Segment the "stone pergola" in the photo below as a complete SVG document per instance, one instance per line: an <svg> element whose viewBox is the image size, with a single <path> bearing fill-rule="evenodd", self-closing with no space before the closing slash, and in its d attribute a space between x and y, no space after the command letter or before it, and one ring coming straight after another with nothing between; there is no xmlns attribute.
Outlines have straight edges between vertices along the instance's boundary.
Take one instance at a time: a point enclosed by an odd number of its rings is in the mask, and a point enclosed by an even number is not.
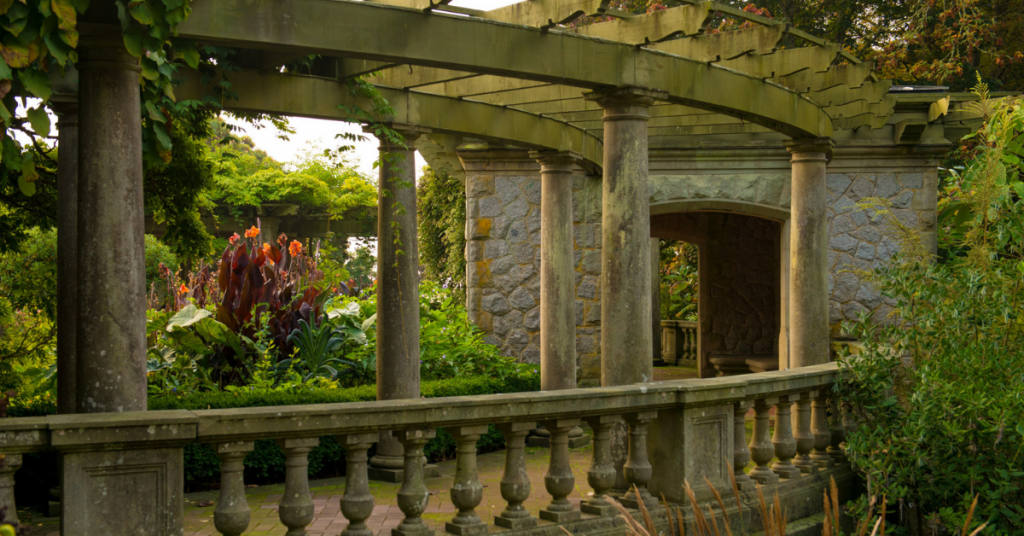
<svg viewBox="0 0 1024 536"><path fill-rule="evenodd" d="M709 0L638 16L610 9L606 0L533 0L486 13L425 0L197 0L177 32L200 43L235 47L243 70L229 76L240 97L223 103L228 109L331 119L351 119L339 105L359 104L343 80L365 74L396 111L383 121L402 133L411 148L381 147L407 156L403 165L382 170L378 223L378 399L419 398L416 221L412 148L419 149L431 165L466 178L468 306L474 321L512 354L541 363L543 391L574 389L579 378L608 388L652 381L652 237L685 239L700 246L701 367L707 374L714 360L754 356L775 355L782 370L828 363L831 325L853 303L875 302L856 281L851 291L836 263L848 257L875 263L884 244L851 209L852 202L874 194L888 198L926 233L934 235L936 159L956 134L968 131L975 118L957 108L966 96L896 90L873 74L871 65L786 23L766 20ZM77 86L68 80L53 104L60 117L60 279L78 282L60 289L58 358L60 413L142 412L146 409L144 230L138 61L125 51L107 2L96 2L81 20ZM180 445L135 452L128 462L117 451L91 452L88 432L57 432L91 420L76 416L41 425L65 453L64 489L95 489L96 468L153 464L170 468L160 490L179 484ZM645 436L648 424L658 429L651 452L683 444L684 429L658 423L691 415L661 399L629 405L630 438ZM759 445L767 444L767 408L778 400L786 413L796 400L810 427L811 405L826 407L817 382L796 380L769 391L748 390L757 401ZM381 468L415 470L423 438L405 429L393 439L384 423L367 421L360 429L383 433L374 462ZM216 430L226 473L238 473L241 460L229 438L253 435L231 427ZM65 499L65 535L105 526ZM708 31L715 13L750 21L753 28L720 33ZM150 429L173 435L188 428L168 412L153 413ZM555 453L580 418L547 420ZM185 73L177 98L200 98L209 92L196 73ZM319 56L309 75L282 74L276 66L310 55ZM732 430L734 400L726 394L715 430ZM615 20L569 30L563 25L583 16L607 16ZM696 469L672 464L653 480L664 483ZM456 435L461 444L475 440L477 428L467 425ZM371 441L365 434L345 436L358 451ZM130 428L148 421L141 413L117 422ZM590 427L606 431L613 421L597 416ZM732 453L733 430L718 445ZM636 483L639 473L621 473L618 481ZM407 209L397 216L391 206L396 199ZM132 510L126 517L145 520L146 512ZM282 443L291 457L304 448ZM393 246L396 228L405 254ZM551 418L553 404L537 410ZM603 413L596 401L587 411Z"/></svg>

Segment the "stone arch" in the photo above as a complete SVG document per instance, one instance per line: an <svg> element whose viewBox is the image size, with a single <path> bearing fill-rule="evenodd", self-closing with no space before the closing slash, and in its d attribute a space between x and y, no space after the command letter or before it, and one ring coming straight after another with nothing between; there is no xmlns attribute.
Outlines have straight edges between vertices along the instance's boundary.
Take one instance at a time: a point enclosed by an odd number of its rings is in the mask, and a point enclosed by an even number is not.
<svg viewBox="0 0 1024 536"><path fill-rule="evenodd" d="M733 212L784 222L790 218L790 175L786 173L763 173L759 174L734 174L652 175L649 180L651 215L698 211L710 211Z"/></svg>

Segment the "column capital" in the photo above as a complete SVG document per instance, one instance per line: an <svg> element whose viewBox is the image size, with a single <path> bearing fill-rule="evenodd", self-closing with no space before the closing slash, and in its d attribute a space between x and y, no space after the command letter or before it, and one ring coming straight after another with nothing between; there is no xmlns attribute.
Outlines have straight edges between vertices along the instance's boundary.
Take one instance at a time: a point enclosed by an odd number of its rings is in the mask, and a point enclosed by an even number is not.
<svg viewBox="0 0 1024 536"><path fill-rule="evenodd" d="M596 102L603 108L609 108L633 106L649 107L657 100L667 99L667 92L653 89L629 86L615 88L594 90L583 94L585 99Z"/></svg>
<svg viewBox="0 0 1024 536"><path fill-rule="evenodd" d="M570 151L541 150L543 151L530 151L529 156L537 161L542 167L542 173L547 172L571 172L572 166L582 161L582 156L578 153Z"/></svg>
<svg viewBox="0 0 1024 536"><path fill-rule="evenodd" d="M823 160L827 162L831 161L834 147L834 141L830 138L804 138L787 140L784 144L787 150L791 153L792 157L791 161L795 162L818 161Z"/></svg>
<svg viewBox="0 0 1024 536"><path fill-rule="evenodd" d="M383 122L382 125L399 133L405 139L408 150L414 150L413 144L421 135L429 133L430 129L416 125L392 122ZM373 125L364 125L363 132L372 135L378 139L380 143L380 150L385 151L401 150L400 148L392 149L388 140L379 135Z"/></svg>

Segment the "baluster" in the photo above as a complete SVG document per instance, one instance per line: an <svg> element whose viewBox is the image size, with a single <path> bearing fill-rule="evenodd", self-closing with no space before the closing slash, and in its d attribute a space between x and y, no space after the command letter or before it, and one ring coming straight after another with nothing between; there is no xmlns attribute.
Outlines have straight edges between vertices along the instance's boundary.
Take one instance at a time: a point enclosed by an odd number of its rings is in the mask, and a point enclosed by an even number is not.
<svg viewBox="0 0 1024 536"><path fill-rule="evenodd" d="M425 509L429 498L427 488L424 482L422 461L423 453L423 446L431 439L435 437L436 433L435 429L421 429L397 431L394 436L404 445L404 478L397 495L398 506L405 516L400 525L391 531L393 536L431 536L435 533L423 520L421 516Z"/></svg>
<svg viewBox="0 0 1024 536"><path fill-rule="evenodd" d="M697 360L697 332L695 327L691 327L688 329L689 335L689 355L691 360Z"/></svg>
<svg viewBox="0 0 1024 536"><path fill-rule="evenodd" d="M6 519L9 522L18 522L15 498L15 485L14 474L21 466L23 462L22 454L5 454L0 461L0 506L7 506Z"/></svg>
<svg viewBox="0 0 1024 536"><path fill-rule="evenodd" d="M349 523L340 536L374 536L373 531L367 527L365 520L372 515L374 500L369 488L367 457L367 451L379 438L379 434L375 432L335 437L345 449L346 469L344 496L340 500L340 510Z"/></svg>
<svg viewBox="0 0 1024 536"><path fill-rule="evenodd" d="M792 459L796 453L796 442L793 436L791 408L792 402L789 395L779 397L776 403L776 413L774 433L771 441L774 446L774 452L777 459L772 466L772 470L781 477L792 479L800 476L800 470L792 464Z"/></svg>
<svg viewBox="0 0 1024 536"><path fill-rule="evenodd" d="M545 477L545 486L548 493L554 498L547 508L540 511L540 518L557 523L563 523L578 520L581 512L574 510L572 503L566 498L575 489L575 479L570 467L568 436L572 428L579 425L579 419L560 419L543 422L544 426L551 432L551 439L549 467Z"/></svg>
<svg viewBox="0 0 1024 536"><path fill-rule="evenodd" d="M277 439L277 444L283 451L286 458L286 478L284 494L279 504L279 517L282 523L289 529L285 536L305 536L306 532L305 528L314 518L314 505L309 491L308 474L308 453L319 444L319 437L309 437L307 438L285 439Z"/></svg>
<svg viewBox="0 0 1024 536"><path fill-rule="evenodd" d="M826 390L818 391L818 392L812 403L811 418L811 428L814 439L814 450L809 456L820 469L826 469L834 466L834 461L827 451L827 449L831 442L831 433L828 426L827 417L827 399Z"/></svg>
<svg viewBox="0 0 1024 536"><path fill-rule="evenodd" d="M734 436L733 467L734 479L739 490L745 490L752 489L756 486L756 482L748 475L745 473L744 469L751 459L751 453L747 446L745 420L746 414L752 405L751 401L741 401L734 404Z"/></svg>
<svg viewBox="0 0 1024 536"><path fill-rule="evenodd" d="M846 430L843 422L837 397L832 396L829 400L831 415L829 422L830 433L831 433L830 445L827 449L828 454L831 456L836 464L841 464L847 461L846 455L842 445L846 435Z"/></svg>
<svg viewBox="0 0 1024 536"><path fill-rule="evenodd" d="M475 507L482 501L483 487L478 478L476 454L476 446L478 439L488 431L488 425L477 425L475 426L460 426L446 429L457 442L456 475L450 492L451 500L458 510L452 521L445 524L445 531L461 536L468 536L487 533L488 527L475 511Z"/></svg>
<svg viewBox="0 0 1024 536"><path fill-rule="evenodd" d="M818 466L811 458L810 454L814 446L815 438L811 431L811 399L817 394L813 391L799 394L796 403L796 410L791 423L795 429L794 435L796 450L796 456L792 464L806 474L817 472Z"/></svg>
<svg viewBox="0 0 1024 536"><path fill-rule="evenodd" d="M507 501L507 506L501 514L494 517L494 523L499 526L511 529L524 529L536 526L537 521L522 504L530 496L531 486L525 463L525 446L526 436L536 428L536 423L508 423L497 426L506 439L506 456L504 473L500 485L501 496Z"/></svg>
<svg viewBox="0 0 1024 536"><path fill-rule="evenodd" d="M617 415L605 415L586 418L586 421L593 431L593 446L592 463L587 475L587 480L593 491L593 496L581 505L581 512L601 516L612 515L617 511L605 498L614 486L616 478L616 474L611 454L610 441L612 428L621 421L621 417Z"/></svg>
<svg viewBox="0 0 1024 536"><path fill-rule="evenodd" d="M769 415L770 409L774 403L774 398L757 399L754 404L755 416L753 435L749 447L752 459L756 465L749 473L750 478L763 485L773 484L779 482L779 477L768 466L774 455L774 448L770 440L769 431Z"/></svg>
<svg viewBox="0 0 1024 536"><path fill-rule="evenodd" d="M628 445L627 460L623 468L624 475L631 488L625 493L620 501L623 505L633 508L639 508L639 504L635 497L638 490L641 499L649 509L657 506L657 499L650 494L647 485L651 478L653 471L647 455L647 432L649 423L657 416L657 411L645 411L624 415L629 428L628 433L629 441Z"/></svg>
<svg viewBox="0 0 1024 536"><path fill-rule="evenodd" d="M218 443L215 449L217 455L221 462L221 486L220 493L214 513L214 524L216 529L225 536L238 536L248 528L250 517L250 509L245 498L244 489L243 461L245 457L254 447L254 442L249 441Z"/></svg>

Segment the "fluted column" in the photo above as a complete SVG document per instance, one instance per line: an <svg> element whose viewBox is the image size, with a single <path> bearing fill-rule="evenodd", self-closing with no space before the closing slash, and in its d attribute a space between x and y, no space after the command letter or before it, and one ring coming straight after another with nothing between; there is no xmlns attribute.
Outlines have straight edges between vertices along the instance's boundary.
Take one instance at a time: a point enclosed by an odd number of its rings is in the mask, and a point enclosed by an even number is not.
<svg viewBox="0 0 1024 536"><path fill-rule="evenodd" d="M285 455L286 477L284 493L279 505L279 516L282 523L289 529L285 536L304 536L306 532L305 528L314 518L314 506L309 488L308 475L308 453L319 444L319 437L309 437L307 438L281 439L276 442Z"/></svg>
<svg viewBox="0 0 1024 536"><path fill-rule="evenodd" d="M243 461L245 457L254 447L254 441L240 441L238 442L220 443L215 446L216 453L221 462L221 489L214 513L214 524L216 529L225 536L239 536L247 529L250 521L251 512L245 497L244 488Z"/></svg>
<svg viewBox="0 0 1024 536"><path fill-rule="evenodd" d="M781 477L792 479L800 476L800 470L792 464L792 459L797 452L796 441L793 435L791 407L793 403L789 396L780 396L776 404L775 425L772 441L775 456L777 460L772 464L772 470Z"/></svg>
<svg viewBox="0 0 1024 536"><path fill-rule="evenodd" d="M657 411L645 411L624 415L629 428L628 432L629 442L627 461L624 466L624 475L631 488L623 496L620 502L627 507L640 508L636 496L637 491L648 509L657 505L657 499L653 497L647 488L647 485L651 479L653 470L648 458L647 447L647 439L648 425L657 415Z"/></svg>
<svg viewBox="0 0 1024 536"><path fill-rule="evenodd" d="M597 102L604 109L602 223L601 341L601 385L610 386L652 381L653 376L652 352L650 218L648 183L648 144L647 135L648 109L663 93L637 88L619 88L588 93L586 98Z"/></svg>
<svg viewBox="0 0 1024 536"><path fill-rule="evenodd" d="M819 466L812 460L810 455L815 443L815 439L811 429L811 401L815 393L811 392L799 394L795 404L795 409L792 419L796 449L796 454L793 463L804 474L816 472Z"/></svg>
<svg viewBox="0 0 1024 536"><path fill-rule="evenodd" d="M790 259L789 310L789 357L790 369L829 362L828 287L828 228L826 210L826 167L832 148L831 139L819 138L786 142L787 148L792 155Z"/></svg>
<svg viewBox="0 0 1024 536"><path fill-rule="evenodd" d="M749 476L760 484L764 485L777 483L780 477L768 466L774 455L774 447L770 439L769 413L775 399L759 399L754 402L755 418L753 432L749 448L752 461L757 465L750 471Z"/></svg>
<svg viewBox="0 0 1024 536"><path fill-rule="evenodd" d="M613 514L617 511L605 498L614 486L616 479L616 473L611 453L610 442L613 427L621 422L621 417L617 415L605 415L586 418L587 423L593 431L593 444L592 463L587 475L587 480L593 491L593 496L586 500L581 506L581 511L588 514L604 516Z"/></svg>
<svg viewBox="0 0 1024 536"><path fill-rule="evenodd" d="M504 472L500 484L500 491L503 499L507 502L507 506L499 515L494 517L495 524L508 529L524 529L536 526L537 521L523 505L524 501L528 499L531 491L531 484L525 462L525 447L526 437L536 426L535 422L523 422L498 425L499 429L506 439L506 455Z"/></svg>
<svg viewBox="0 0 1024 536"><path fill-rule="evenodd" d="M579 419L560 419L556 421L545 421L544 426L551 432L551 441L549 465L545 478L545 485L546 489L553 499L548 506L540 511L540 518L549 521L560 523L578 520L580 516L580 511L574 509L572 504L567 497L575 489L575 479L571 469L569 453L568 436L572 428L579 425Z"/></svg>
<svg viewBox="0 0 1024 536"><path fill-rule="evenodd" d="M79 102L77 297L76 366L76 407L82 413L142 411L147 409L146 320L142 147L139 78L139 60L128 53L117 29L98 29L83 25L78 67L80 75Z"/></svg>
<svg viewBox="0 0 1024 536"><path fill-rule="evenodd" d="M417 235L415 176L415 151L413 144L423 131L399 125L392 125L404 138L404 147L384 137L380 137L380 158L378 191L377 330L377 400L415 399L420 397L418 244ZM404 462L402 446L389 431L381 432L375 456L370 461L370 479L394 482L401 481Z"/></svg>
<svg viewBox="0 0 1024 536"><path fill-rule="evenodd" d="M831 433L828 426L827 415L827 391L818 391L817 395L813 400L811 408L811 429L814 440L813 451L810 455L812 461L817 464L819 468L824 469L834 466L835 462L829 454L827 450L831 442Z"/></svg>
<svg viewBox="0 0 1024 536"><path fill-rule="evenodd" d="M476 454L476 443L482 435L487 433L488 425L477 425L473 426L461 426L447 429L457 443L456 475L450 492L451 500L458 510L452 521L445 524L445 531L460 536L469 536L487 533L488 527L475 510L483 498L483 488L478 476Z"/></svg>
<svg viewBox="0 0 1024 536"><path fill-rule="evenodd" d="M421 430L404 430L395 434L404 449L404 478L401 486L397 494L397 503L405 517L398 527L392 530L392 536L431 536L435 533L423 520L421 516L427 506L428 498L428 490L424 482L422 459L424 445L437 434L433 428Z"/></svg>
<svg viewBox="0 0 1024 536"><path fill-rule="evenodd" d="M746 415L753 403L746 401L742 401L734 404L734 416L733 420L734 428L733 473L737 487L741 490L746 490L755 488L755 483L750 476L745 473L744 469L751 459L751 452L747 446L745 421Z"/></svg>
<svg viewBox="0 0 1024 536"><path fill-rule="evenodd" d="M367 433L336 437L339 443L345 449L346 469L344 494L340 501L340 509L349 523L340 536L373 536L373 531L368 528L365 522L368 517L372 515L374 500L369 488L367 470L367 451L378 438L378 433Z"/></svg>

